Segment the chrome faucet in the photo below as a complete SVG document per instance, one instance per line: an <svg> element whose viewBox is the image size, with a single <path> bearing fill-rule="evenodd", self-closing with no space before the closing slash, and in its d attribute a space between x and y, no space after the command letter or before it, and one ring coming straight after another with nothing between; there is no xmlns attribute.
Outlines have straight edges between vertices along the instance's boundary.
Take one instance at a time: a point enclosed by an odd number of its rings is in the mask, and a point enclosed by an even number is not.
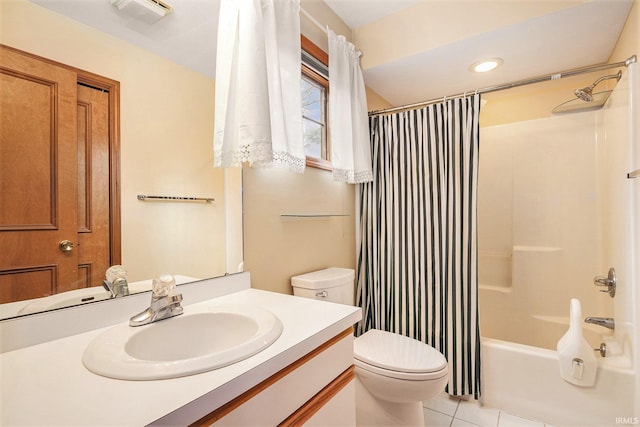
<svg viewBox="0 0 640 427"><path fill-rule="evenodd" d="M104 280L102 284L105 289L110 293L110 298L116 298L129 295L129 291L128 284L126 278L126 271L122 266L118 265L114 265L109 268L106 272L106 280Z"/></svg>
<svg viewBox="0 0 640 427"><path fill-rule="evenodd" d="M129 325L133 327L144 325L179 315L183 313L183 308L181 305L183 298L181 294L172 295L175 285L175 279L170 275L162 275L152 280L152 298L150 306L143 311L130 318Z"/></svg>
<svg viewBox="0 0 640 427"><path fill-rule="evenodd" d="M602 326L609 329L614 330L615 326L615 322L613 318L595 317L586 317L584 321L589 324L594 324L600 326Z"/></svg>

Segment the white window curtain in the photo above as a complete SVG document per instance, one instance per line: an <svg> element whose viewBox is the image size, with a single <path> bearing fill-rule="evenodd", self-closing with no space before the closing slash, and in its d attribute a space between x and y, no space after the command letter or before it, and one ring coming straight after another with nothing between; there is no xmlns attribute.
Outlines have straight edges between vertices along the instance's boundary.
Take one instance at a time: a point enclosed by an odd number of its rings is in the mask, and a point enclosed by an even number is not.
<svg viewBox="0 0 640 427"><path fill-rule="evenodd" d="M356 51L355 46L346 40L344 36L338 36L331 30L327 28L329 51L329 73L330 79L329 102L329 116L331 147L331 158L334 180L349 183L360 183L372 181L373 177L372 172L370 142L365 87L361 69L359 64L360 52Z"/></svg>
<svg viewBox="0 0 640 427"><path fill-rule="evenodd" d="M303 173L305 165L305 154L303 145L300 78L301 65L299 0L222 0L220 8L216 68L214 143L214 167L238 166L245 162L257 167L278 167Z"/></svg>

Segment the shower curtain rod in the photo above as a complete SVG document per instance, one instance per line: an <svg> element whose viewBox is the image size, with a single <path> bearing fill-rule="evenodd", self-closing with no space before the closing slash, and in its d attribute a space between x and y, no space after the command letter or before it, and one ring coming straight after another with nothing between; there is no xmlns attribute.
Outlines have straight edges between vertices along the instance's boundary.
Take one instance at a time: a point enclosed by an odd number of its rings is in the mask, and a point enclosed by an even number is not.
<svg viewBox="0 0 640 427"><path fill-rule="evenodd" d="M487 87L468 91L458 94L406 105L368 112L368 116L372 116L389 113L414 109L445 101L446 99L459 98L474 94L486 93L498 91L526 85L552 80L556 80L567 77L614 68L627 67L631 64L637 62L637 55L633 55L624 61L613 63L586 67L537 77L500 85Z"/></svg>

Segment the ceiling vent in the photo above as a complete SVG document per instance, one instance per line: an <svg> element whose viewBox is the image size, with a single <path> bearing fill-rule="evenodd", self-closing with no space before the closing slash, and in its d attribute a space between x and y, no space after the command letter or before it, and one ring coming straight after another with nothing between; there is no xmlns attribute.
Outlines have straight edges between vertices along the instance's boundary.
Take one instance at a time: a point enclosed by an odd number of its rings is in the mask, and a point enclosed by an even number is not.
<svg viewBox="0 0 640 427"><path fill-rule="evenodd" d="M168 14L173 10L172 6L160 0L111 0L111 4L124 13L135 18L143 21L152 23L162 18Z"/></svg>

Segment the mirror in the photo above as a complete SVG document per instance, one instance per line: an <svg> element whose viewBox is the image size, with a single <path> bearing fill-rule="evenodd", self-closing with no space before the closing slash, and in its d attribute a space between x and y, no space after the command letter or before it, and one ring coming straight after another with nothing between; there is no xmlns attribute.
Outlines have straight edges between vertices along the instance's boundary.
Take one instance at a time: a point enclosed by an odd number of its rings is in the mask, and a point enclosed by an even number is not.
<svg viewBox="0 0 640 427"><path fill-rule="evenodd" d="M120 85L120 153L121 263L127 271L132 291L148 289L152 278L162 273L174 274L180 283L242 271L242 169L213 169L213 128L214 80L134 45L27 1L15 1L4 6L0 21L3 31L0 35L0 43L48 59L118 81ZM0 319L104 299L108 295L103 287L93 287L28 301L29 309L24 311L25 301L0 305ZM213 198L212 203L186 200L138 200L140 194L155 196Z"/></svg>

